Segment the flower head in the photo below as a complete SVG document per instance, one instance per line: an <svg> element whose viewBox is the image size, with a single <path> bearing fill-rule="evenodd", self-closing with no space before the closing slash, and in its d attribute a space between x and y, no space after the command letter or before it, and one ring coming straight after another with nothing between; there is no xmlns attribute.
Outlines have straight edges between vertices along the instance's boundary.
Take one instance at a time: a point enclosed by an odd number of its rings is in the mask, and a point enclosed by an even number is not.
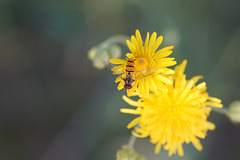
<svg viewBox="0 0 240 160"><path fill-rule="evenodd" d="M176 64L176 61L174 61L174 58L165 58L172 53L173 46L166 47L161 49L157 51L158 48L162 42L163 38L162 36L157 37L156 31L150 36L148 32L144 44L140 34L139 30L136 30L136 35L131 37L131 43L128 39L126 42L131 52L126 54L126 60L120 59L111 59L108 61L114 64L119 64L118 68L125 74L126 67L127 63L127 60L132 59L134 60L134 71L132 77L134 81L131 89L127 90L129 96L131 96L136 89L139 93L144 94L149 94L149 91L158 92L156 88L158 88L163 91L168 91L164 84L170 84L173 82L165 76L175 73L173 70L166 68ZM125 83L121 76L116 79L116 83L119 82L118 89L119 90L123 89ZM115 71L113 67L113 73Z"/></svg>
<svg viewBox="0 0 240 160"><path fill-rule="evenodd" d="M127 145L123 145L121 150L118 150L116 156L116 160L146 160L145 157L136 152L133 148L128 147Z"/></svg>
<svg viewBox="0 0 240 160"><path fill-rule="evenodd" d="M240 101L235 101L233 102L229 105L229 109L227 113L226 114L230 119L233 123L240 123Z"/></svg>
<svg viewBox="0 0 240 160"><path fill-rule="evenodd" d="M155 153L159 153L162 145L164 149L169 150L169 156L177 152L181 157L184 154L182 144L191 142L198 151L202 150L202 146L200 142L199 138L204 139L206 136L208 130L213 130L216 126L207 120L210 113L211 109L208 105L221 108L222 107L221 100L213 97L210 97L206 91L206 83L204 82L197 84L197 83L203 76L196 76L189 80L186 80L186 76L184 73L187 61L185 60L179 66L175 67L175 74L169 77L174 83L167 85L168 92L162 92L158 94L140 95L141 99L136 102L123 95L124 100L131 105L137 107L136 109L121 109L121 112L126 113L140 115L128 124L128 128L136 127L132 133L136 136L141 138L150 136L150 142L156 144ZM138 124L139 128L135 126Z"/></svg>
<svg viewBox="0 0 240 160"><path fill-rule="evenodd" d="M110 45L112 46L104 45L99 45L94 47L93 47L89 50L88 54L88 58L92 61L94 67L98 69L103 69L104 67L103 62L108 60L110 58L119 58L121 56L122 52L120 46L116 45Z"/></svg>

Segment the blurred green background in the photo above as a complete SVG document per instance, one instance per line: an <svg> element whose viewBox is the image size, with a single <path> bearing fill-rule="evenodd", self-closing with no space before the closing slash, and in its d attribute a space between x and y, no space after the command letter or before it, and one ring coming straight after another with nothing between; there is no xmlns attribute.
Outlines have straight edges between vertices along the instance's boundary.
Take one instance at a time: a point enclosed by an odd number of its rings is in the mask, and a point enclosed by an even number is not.
<svg viewBox="0 0 240 160"><path fill-rule="evenodd" d="M107 38L118 34L133 35L138 28L144 38L147 32L151 33L155 31L160 35L164 35L164 42L161 47L175 45L173 56L177 58L179 64L184 58L189 61L186 71L189 78L195 75L204 75L210 95L221 98L225 107L233 100L240 99L240 55L239 51L240 39L240 1L236 0L143 0L44 0L40 1L30 0L0 0L0 160L109 160L115 159L115 154L122 144L127 143L130 133L126 126L133 116L120 113L118 109L129 106L122 99L123 91L117 91L113 76L108 71L95 69L87 58L87 52L91 47L99 44ZM199 160L211 160L215 159L222 160L240 160L240 126L232 124L226 117L212 112L209 120L216 123L217 127L215 131L208 132L207 138L201 141L204 147L202 153L195 150L191 144L184 145L185 156L181 158L175 155L169 159ZM141 139L136 141L136 150L151 160L168 160L167 151L162 150L158 156L154 154L154 145L150 144L147 139ZM125 47L124 52L129 51Z"/></svg>

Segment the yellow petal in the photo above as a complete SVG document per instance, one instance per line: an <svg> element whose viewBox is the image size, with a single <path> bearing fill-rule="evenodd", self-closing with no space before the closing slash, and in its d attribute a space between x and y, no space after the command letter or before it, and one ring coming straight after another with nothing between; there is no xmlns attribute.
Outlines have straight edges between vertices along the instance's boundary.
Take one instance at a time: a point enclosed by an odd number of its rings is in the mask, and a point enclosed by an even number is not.
<svg viewBox="0 0 240 160"><path fill-rule="evenodd" d="M200 142L192 142L193 146L199 151L201 151L203 148Z"/></svg>
<svg viewBox="0 0 240 160"><path fill-rule="evenodd" d="M143 94L144 92L144 82L142 78L140 81L139 79L138 88L135 88L138 90L139 94Z"/></svg>
<svg viewBox="0 0 240 160"><path fill-rule="evenodd" d="M153 59L160 59L168 56L172 54L173 51L171 51L159 52L162 50L158 51L154 54Z"/></svg>
<svg viewBox="0 0 240 160"><path fill-rule="evenodd" d="M136 110L125 108L123 108L119 110L121 111L119 112L131 114L138 115L140 114L140 112Z"/></svg>
<svg viewBox="0 0 240 160"><path fill-rule="evenodd" d="M139 93L135 92L131 95L134 96L138 96L138 94Z"/></svg>
<svg viewBox="0 0 240 160"><path fill-rule="evenodd" d="M133 131L132 130L132 134L137 137L140 138L144 138L148 136L148 135L143 134L139 134Z"/></svg>
<svg viewBox="0 0 240 160"><path fill-rule="evenodd" d="M165 52L171 50L175 47L173 46L167 46L169 47L165 47L158 51Z"/></svg>
<svg viewBox="0 0 240 160"><path fill-rule="evenodd" d="M140 49L136 38L135 36L131 36L131 41L134 46L135 46L136 50L136 54L139 53Z"/></svg>
<svg viewBox="0 0 240 160"><path fill-rule="evenodd" d="M181 93L177 98L178 101L182 101L191 89L193 85L193 81L191 80L190 80L185 88L183 92L179 92Z"/></svg>
<svg viewBox="0 0 240 160"><path fill-rule="evenodd" d="M161 146L162 146L160 142L159 141L156 145L155 150L155 154L158 154L161 150Z"/></svg>
<svg viewBox="0 0 240 160"><path fill-rule="evenodd" d="M174 70L167 68L161 68L157 70L156 73L160 73L167 74L168 75L173 74L176 72Z"/></svg>
<svg viewBox="0 0 240 160"><path fill-rule="evenodd" d="M138 41L138 46L141 52L143 51L143 44L141 35L138 29L137 28L135 35L136 35L137 43Z"/></svg>
<svg viewBox="0 0 240 160"><path fill-rule="evenodd" d="M177 147L178 154L181 158L184 154L184 153L183 149L182 144L179 143Z"/></svg>
<svg viewBox="0 0 240 160"><path fill-rule="evenodd" d="M161 36L159 36L156 41L154 45L150 51L150 52L154 53L161 44L163 40L163 37ZM152 53L152 55L153 55L153 54Z"/></svg>
<svg viewBox="0 0 240 160"><path fill-rule="evenodd" d="M127 57L130 59L135 59L135 56L133 54L129 53L127 53L126 56Z"/></svg>
<svg viewBox="0 0 240 160"><path fill-rule="evenodd" d="M201 79L203 79L203 76L195 76L192 78L190 79L194 81L194 85L195 84Z"/></svg>
<svg viewBox="0 0 240 160"><path fill-rule="evenodd" d="M171 61L172 61L176 58L164 58L154 61L158 64L159 63L163 63Z"/></svg>
<svg viewBox="0 0 240 160"><path fill-rule="evenodd" d="M148 135L148 132L147 132L140 128L136 127L134 129L136 132L141 134L142 135Z"/></svg>
<svg viewBox="0 0 240 160"><path fill-rule="evenodd" d="M135 54L137 53L137 50L135 46L128 40L126 40L126 42L131 52Z"/></svg>
<svg viewBox="0 0 240 160"><path fill-rule="evenodd" d="M154 82L152 78L149 78L149 87L152 89L150 90L157 94L158 93L156 84Z"/></svg>
<svg viewBox="0 0 240 160"><path fill-rule="evenodd" d="M206 102L205 105L208 105L213 107L222 108L223 106L223 105L218 103L212 102Z"/></svg>
<svg viewBox="0 0 240 160"><path fill-rule="evenodd" d="M122 59L110 59L109 62L115 64L123 64L127 63L127 61Z"/></svg>
<svg viewBox="0 0 240 160"><path fill-rule="evenodd" d="M206 84L207 83L203 82L199 84L195 87L198 88L200 90L206 86Z"/></svg>
<svg viewBox="0 0 240 160"><path fill-rule="evenodd" d="M146 52L148 47L149 37L149 32L147 32L147 35L145 41L144 48L144 52Z"/></svg>
<svg viewBox="0 0 240 160"><path fill-rule="evenodd" d="M151 36L150 39L148 47L148 50L151 50L156 40L157 34L155 31Z"/></svg>
<svg viewBox="0 0 240 160"><path fill-rule="evenodd" d="M155 78L156 78L163 82L167 84L172 84L172 81L169 79L159 74L156 74Z"/></svg>
<svg viewBox="0 0 240 160"><path fill-rule="evenodd" d="M163 84L162 81L157 78L156 77L155 75L153 78L154 83L157 85L158 90L160 90L166 92L169 90L167 88L166 85Z"/></svg>
<svg viewBox="0 0 240 160"><path fill-rule="evenodd" d="M176 61L170 61L161 63L155 65L155 67L165 67L172 66L176 64ZM176 71L175 70L175 72L176 72Z"/></svg>
<svg viewBox="0 0 240 160"><path fill-rule="evenodd" d="M115 83L122 81L123 81L119 76L117 79L116 77Z"/></svg>
<svg viewBox="0 0 240 160"><path fill-rule="evenodd" d="M147 95L149 94L149 84L146 78L144 78L143 85L144 93L141 93Z"/></svg>
<svg viewBox="0 0 240 160"><path fill-rule="evenodd" d="M128 124L127 128L129 129L135 126L139 123L140 117L138 117L134 119Z"/></svg>
<svg viewBox="0 0 240 160"><path fill-rule="evenodd" d="M138 106L138 102L131 99L124 95L122 97L124 101L126 101L129 105L137 107Z"/></svg>
<svg viewBox="0 0 240 160"><path fill-rule="evenodd" d="M135 92L137 87L137 83L135 81L132 86L132 88L127 90L127 95L128 97L132 96L134 92Z"/></svg>
<svg viewBox="0 0 240 160"><path fill-rule="evenodd" d="M170 149L168 153L168 156L171 157L173 153L173 149Z"/></svg>
<svg viewBox="0 0 240 160"><path fill-rule="evenodd" d="M187 63L187 60L183 60L183 62L179 65L175 67L175 72L179 73L180 74L184 73Z"/></svg>
<svg viewBox="0 0 240 160"><path fill-rule="evenodd" d="M214 97L208 97L209 100L213 102L219 103L223 102L219 99Z"/></svg>
<svg viewBox="0 0 240 160"><path fill-rule="evenodd" d="M121 81L118 86L117 88L118 90L122 90L124 88L124 84L126 84L122 81Z"/></svg>
<svg viewBox="0 0 240 160"><path fill-rule="evenodd" d="M187 89L187 91L191 90L192 86L193 88L194 81L192 80L190 80L185 88L186 91Z"/></svg>
<svg viewBox="0 0 240 160"><path fill-rule="evenodd" d="M128 40L126 40L126 42L128 46L128 47L133 54L137 53L137 50L135 46Z"/></svg>

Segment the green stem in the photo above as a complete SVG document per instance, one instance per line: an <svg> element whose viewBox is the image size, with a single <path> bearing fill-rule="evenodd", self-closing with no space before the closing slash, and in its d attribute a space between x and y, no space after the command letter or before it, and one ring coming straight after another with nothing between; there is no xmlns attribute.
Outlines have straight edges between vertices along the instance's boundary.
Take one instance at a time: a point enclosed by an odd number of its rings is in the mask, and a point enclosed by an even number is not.
<svg viewBox="0 0 240 160"><path fill-rule="evenodd" d="M137 137L135 137L132 133L131 135L128 143L128 147L133 149L134 147L134 145L136 141Z"/></svg>
<svg viewBox="0 0 240 160"><path fill-rule="evenodd" d="M209 106L212 108L213 112L214 111L221 114L226 114L228 112L228 108L225 107L221 108L217 108Z"/></svg>
<svg viewBox="0 0 240 160"><path fill-rule="evenodd" d="M103 49L108 47L109 46L113 44L117 44L118 43L124 45L126 45L127 47L126 40L130 39L130 37L125 35L118 35L113 37L112 37L106 40L99 45L99 47L100 45L102 49L103 47Z"/></svg>

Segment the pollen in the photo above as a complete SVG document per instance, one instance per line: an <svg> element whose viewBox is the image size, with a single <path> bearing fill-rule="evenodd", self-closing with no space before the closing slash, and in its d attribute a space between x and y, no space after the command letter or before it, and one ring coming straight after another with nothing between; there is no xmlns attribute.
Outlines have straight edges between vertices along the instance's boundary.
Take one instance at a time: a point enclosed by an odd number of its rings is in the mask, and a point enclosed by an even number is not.
<svg viewBox="0 0 240 160"><path fill-rule="evenodd" d="M135 61L135 67L136 71L142 70L146 68L148 68L148 63L146 59L144 58L137 58Z"/></svg>

